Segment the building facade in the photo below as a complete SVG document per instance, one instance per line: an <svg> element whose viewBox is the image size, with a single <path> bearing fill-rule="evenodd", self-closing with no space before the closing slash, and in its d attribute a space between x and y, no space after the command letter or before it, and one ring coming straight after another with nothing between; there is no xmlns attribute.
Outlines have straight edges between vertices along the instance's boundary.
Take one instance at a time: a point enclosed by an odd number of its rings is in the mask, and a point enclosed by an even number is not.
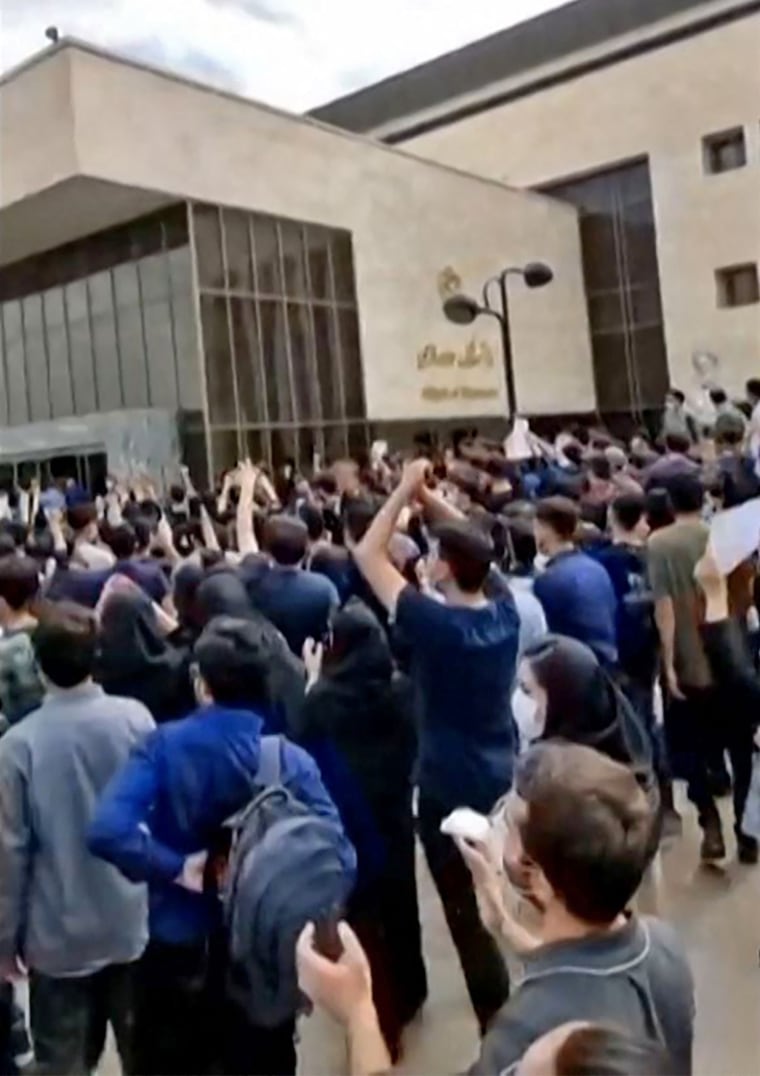
<svg viewBox="0 0 760 1076"><path fill-rule="evenodd" d="M747 377L760 375L760 3L743 0L579 0L316 110L314 115L446 163L523 188L539 189L567 200L579 209L597 405L602 414L659 408L668 382L689 392L695 383L694 358L705 351L718 357L721 381L738 393Z"/></svg>
<svg viewBox="0 0 760 1076"><path fill-rule="evenodd" d="M80 43L63 41L0 80L0 454L17 464L31 438L36 458L101 450L122 469L165 469L180 452L203 482L244 455L271 461L336 458L388 433L405 438L452 423L505 424L505 371L497 326L487 317L465 328L443 317L442 298L453 289L478 293L484 280L504 267L541 259L552 267L555 280L539 292L511 283L510 307L518 406L526 414L586 413L593 409L593 379L577 209L549 195L523 191L445 165L111 56ZM176 432L167 439L164 419Z"/></svg>

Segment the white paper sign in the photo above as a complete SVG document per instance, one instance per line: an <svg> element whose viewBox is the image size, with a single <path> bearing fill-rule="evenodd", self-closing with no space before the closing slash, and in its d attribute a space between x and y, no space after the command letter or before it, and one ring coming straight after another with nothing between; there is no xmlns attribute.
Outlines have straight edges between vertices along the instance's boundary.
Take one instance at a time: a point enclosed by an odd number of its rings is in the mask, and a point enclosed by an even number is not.
<svg viewBox="0 0 760 1076"><path fill-rule="evenodd" d="M760 549L760 497L751 500L740 506L718 513L712 518L710 526L710 546L719 568L725 576Z"/></svg>

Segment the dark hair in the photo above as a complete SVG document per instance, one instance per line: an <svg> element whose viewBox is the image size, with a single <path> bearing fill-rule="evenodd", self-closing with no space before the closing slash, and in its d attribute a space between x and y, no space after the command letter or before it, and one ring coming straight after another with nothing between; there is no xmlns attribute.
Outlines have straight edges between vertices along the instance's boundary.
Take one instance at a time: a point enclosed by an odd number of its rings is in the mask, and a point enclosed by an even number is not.
<svg viewBox="0 0 760 1076"><path fill-rule="evenodd" d="M576 466L581 466L583 459L583 447L578 441L569 442L563 447L562 452L566 459L567 459Z"/></svg>
<svg viewBox="0 0 760 1076"><path fill-rule="evenodd" d="M68 525L75 534L81 532L93 523L97 522L97 510L95 505L91 503L81 503L73 506L67 509L66 516Z"/></svg>
<svg viewBox="0 0 760 1076"><path fill-rule="evenodd" d="M308 536L307 528L302 520L289 516L280 514L269 518L265 524L263 534L263 547L279 565L290 566L297 565L305 556L307 550Z"/></svg>
<svg viewBox="0 0 760 1076"><path fill-rule="evenodd" d="M135 551L141 553L145 553L149 548L151 542L152 532L152 525L150 520L144 516L136 517L131 525L135 536Z"/></svg>
<svg viewBox="0 0 760 1076"><path fill-rule="evenodd" d="M443 523L434 532L439 544L439 556L448 565L457 586L466 593L476 593L482 589L494 557L494 545L489 535L483 532L482 528L466 521Z"/></svg>
<svg viewBox="0 0 760 1076"><path fill-rule="evenodd" d="M20 611L29 605L38 594L40 589L37 563L31 558L27 556L19 556L14 554L0 558L0 596L13 611Z"/></svg>
<svg viewBox="0 0 760 1076"><path fill-rule="evenodd" d="M507 543L510 555L512 569L531 569L537 554L535 536L531 520L526 518L512 517L508 523L507 534L508 538Z"/></svg>
<svg viewBox="0 0 760 1076"><path fill-rule="evenodd" d="M14 538L4 529L0 529L0 558L11 555L15 556L17 548Z"/></svg>
<svg viewBox="0 0 760 1076"><path fill-rule="evenodd" d="M267 635L269 628L268 623L227 616L219 616L212 619L204 629L195 646L194 654L201 674L209 689L215 703L225 706L267 710L271 704L271 693L269 671L271 648Z"/></svg>
<svg viewBox="0 0 760 1076"><path fill-rule="evenodd" d="M685 394L680 390L676 388L670 388L668 391L668 395L672 396L675 399L681 404L684 404L686 400Z"/></svg>
<svg viewBox="0 0 760 1076"><path fill-rule="evenodd" d="M692 514L700 511L704 501L704 486L701 478L696 475L678 474L668 479L667 488L675 515L684 514Z"/></svg>
<svg viewBox="0 0 760 1076"><path fill-rule="evenodd" d="M186 492L183 486L176 484L172 484L169 489L169 497L171 502L178 505L184 503L186 496Z"/></svg>
<svg viewBox="0 0 760 1076"><path fill-rule="evenodd" d="M612 467L610 459L605 454L594 454L589 461L589 467L592 474L601 480L610 480L612 473Z"/></svg>
<svg viewBox="0 0 760 1076"><path fill-rule="evenodd" d="M646 512L647 506L646 499L643 494L631 493L621 495L613 500L610 506L610 510L617 523L626 531L630 532L636 527Z"/></svg>
<svg viewBox="0 0 760 1076"><path fill-rule="evenodd" d="M537 744L518 760L514 788L528 808L519 828L524 852L539 867L571 915L587 923L601 926L610 924L623 911L638 888L652 852L655 812L631 769L586 746L564 742Z"/></svg>
<svg viewBox="0 0 760 1076"><path fill-rule="evenodd" d="M590 1024L574 1028L559 1048L554 1063L557 1076L649 1076L653 1074L665 1074L673 1071L672 1062L663 1046L657 1040L634 1036L624 1028Z"/></svg>
<svg viewBox="0 0 760 1076"><path fill-rule="evenodd" d="M308 504L303 504L299 511L300 518L305 525L307 530L308 538L311 542L315 542L321 539L325 532L325 524L323 512L318 507Z"/></svg>
<svg viewBox="0 0 760 1076"><path fill-rule="evenodd" d="M536 520L553 530L560 539L571 540L574 536L577 529L579 518L579 508L570 498L563 496L552 496L539 501L536 508Z"/></svg>
<svg viewBox="0 0 760 1076"><path fill-rule="evenodd" d="M716 407L727 402L728 398L727 394L723 388L714 388L709 391L709 398Z"/></svg>
<svg viewBox="0 0 760 1076"><path fill-rule="evenodd" d="M38 663L43 673L52 683L61 688L71 688L81 683L92 675L95 663L97 646L97 622L93 611L66 601L51 604L46 607L33 636L34 647Z"/></svg>
<svg viewBox="0 0 760 1076"><path fill-rule="evenodd" d="M137 540L134 528L129 523L123 523L112 529L108 537L108 543L114 555L118 559L129 559L134 553L137 546Z"/></svg>
<svg viewBox="0 0 760 1076"><path fill-rule="evenodd" d="M35 530L28 536L25 547L27 555L40 561L44 564L48 559L55 556L55 547L53 537L49 530L44 529L42 530Z"/></svg>
<svg viewBox="0 0 760 1076"><path fill-rule="evenodd" d="M377 513L377 507L374 501L360 497L347 499L343 513L343 520L344 530L354 542L359 542L365 535L372 521Z"/></svg>
<svg viewBox="0 0 760 1076"><path fill-rule="evenodd" d="M747 395L760 400L760 378L752 378L747 380L746 385L746 391Z"/></svg>
<svg viewBox="0 0 760 1076"><path fill-rule="evenodd" d="M647 522L652 532L659 530L673 523L675 519L673 507L668 490L662 487L657 487L650 490L646 495L646 508Z"/></svg>
<svg viewBox="0 0 760 1076"><path fill-rule="evenodd" d="M340 592L346 583L346 576L350 563L350 555L344 547L330 544L324 544L317 549L311 560L310 567L311 571L324 576L331 580Z"/></svg>
<svg viewBox="0 0 760 1076"><path fill-rule="evenodd" d="M4 520L0 526L0 530L4 533L10 536L14 544L14 548L22 548L25 544L28 532L27 526L18 521L12 520Z"/></svg>
<svg viewBox="0 0 760 1076"><path fill-rule="evenodd" d="M687 454L691 448L692 443L689 437L685 434L677 432L670 432L665 435L664 442L667 449L672 452L676 453Z"/></svg>

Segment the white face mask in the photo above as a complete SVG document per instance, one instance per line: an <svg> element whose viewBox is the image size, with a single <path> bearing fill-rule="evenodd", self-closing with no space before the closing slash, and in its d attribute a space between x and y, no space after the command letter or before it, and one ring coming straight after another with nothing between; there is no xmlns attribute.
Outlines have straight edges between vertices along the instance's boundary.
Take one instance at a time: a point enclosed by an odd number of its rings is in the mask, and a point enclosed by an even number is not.
<svg viewBox="0 0 760 1076"><path fill-rule="evenodd" d="M538 716L538 702L519 685L512 694L512 712L519 731L521 742L527 744L539 738L543 732L543 722Z"/></svg>
<svg viewBox="0 0 760 1076"><path fill-rule="evenodd" d="M534 559L533 564L535 570L539 574L545 570L549 562L549 556L543 553L537 553Z"/></svg>

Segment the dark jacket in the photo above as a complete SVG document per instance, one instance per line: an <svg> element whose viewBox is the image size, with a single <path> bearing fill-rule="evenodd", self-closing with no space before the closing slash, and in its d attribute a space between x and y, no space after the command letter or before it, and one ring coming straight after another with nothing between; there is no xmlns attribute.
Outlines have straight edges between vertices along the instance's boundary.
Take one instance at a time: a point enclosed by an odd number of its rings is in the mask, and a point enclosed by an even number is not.
<svg viewBox="0 0 760 1076"><path fill-rule="evenodd" d="M753 726L760 724L760 680L754 671L740 627L735 619L731 618L723 621L702 624L701 632L713 676L725 703L735 713L739 711L744 714Z"/></svg>
<svg viewBox="0 0 760 1076"><path fill-rule="evenodd" d="M108 694L136 699L145 705L157 722L186 716L196 705L189 672L190 657L188 648L176 648L161 634L150 599L141 592L112 595L107 601L101 617L96 677Z"/></svg>
<svg viewBox="0 0 760 1076"><path fill-rule="evenodd" d="M184 720L163 725L132 755L126 766L105 791L89 830L89 850L118 867L128 879L149 883L151 939L176 944L200 943L219 923L219 903L214 895L192 893L175 883L187 855L212 847L224 820L243 808L254 797L263 721L255 712L212 706L200 708ZM338 813L322 783L316 764L302 748L284 741L282 777L284 786L317 814L339 823ZM353 866L353 851L346 841L345 863L348 869Z"/></svg>
<svg viewBox="0 0 760 1076"><path fill-rule="evenodd" d="M296 567L289 567L272 564L260 568L246 578L246 589L253 606L276 626L285 638L292 652L300 658L306 638L321 640L326 637L332 615L340 603L338 590L326 576Z"/></svg>
<svg viewBox="0 0 760 1076"><path fill-rule="evenodd" d="M652 685L657 667L659 639L654 619L654 597L649 583L645 548L620 544L607 543L597 548L591 555L601 563L609 575L616 597L616 627L619 661L622 670L638 683Z"/></svg>
<svg viewBox="0 0 760 1076"><path fill-rule="evenodd" d="M357 851L360 889L392 856L399 830L411 816L412 771L416 746L410 686L406 678L394 675L391 651L384 631L370 610L355 598L334 618L332 647L326 656L321 677L307 697L302 713L300 741L318 762L324 781L340 812L349 836Z"/></svg>
<svg viewBox="0 0 760 1076"><path fill-rule="evenodd" d="M300 713L304 698L306 677L303 662L293 654L279 630L265 617L253 607L240 577L230 569L211 572L198 587L195 598L198 619L203 626L216 616L231 616L255 621L259 624L267 646L272 702L271 712L263 715L266 733L285 733L291 737L299 725Z"/></svg>

